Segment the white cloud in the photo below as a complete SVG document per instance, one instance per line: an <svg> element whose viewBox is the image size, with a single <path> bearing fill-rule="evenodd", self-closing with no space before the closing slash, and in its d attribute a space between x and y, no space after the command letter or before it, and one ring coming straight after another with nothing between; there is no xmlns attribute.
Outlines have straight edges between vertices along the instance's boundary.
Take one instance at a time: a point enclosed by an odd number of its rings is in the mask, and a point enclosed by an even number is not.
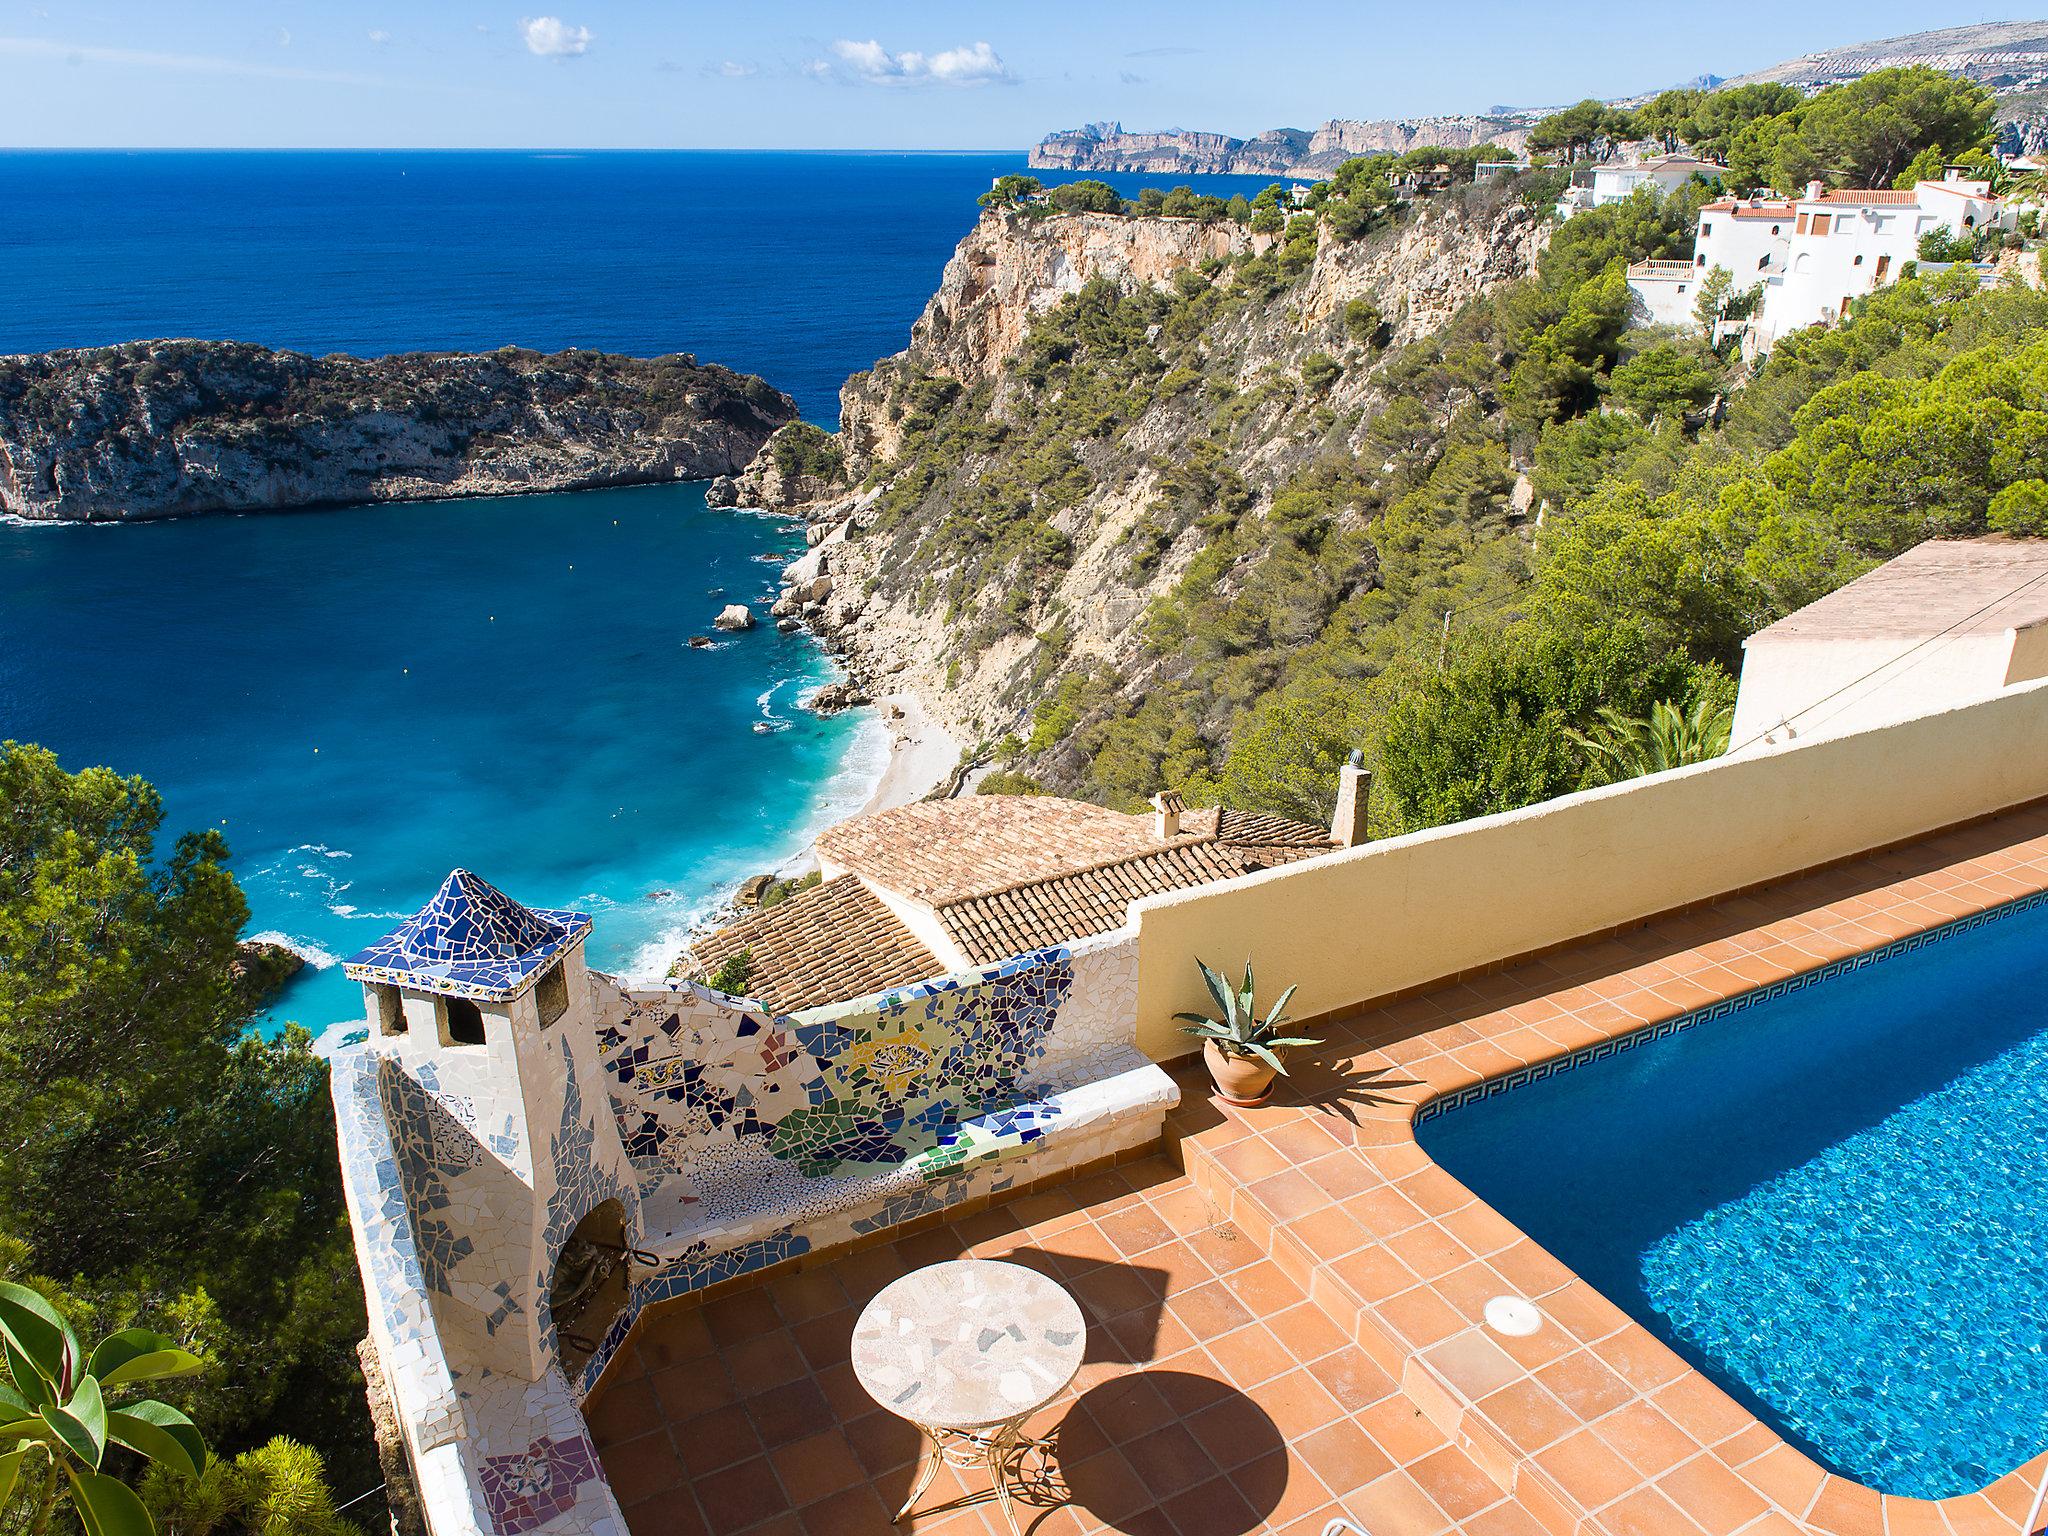
<svg viewBox="0 0 2048 1536"><path fill-rule="evenodd" d="M758 67L752 64L728 59L721 62L716 68L716 73L724 78L737 79L750 77L758 73Z"/></svg>
<svg viewBox="0 0 2048 1536"><path fill-rule="evenodd" d="M931 54L910 50L894 54L877 41L841 39L830 45L834 60L817 59L806 65L804 73L820 78L834 77L861 83L894 86L928 85L933 84L965 86L1013 82L1015 77L989 43L981 41Z"/></svg>
<svg viewBox="0 0 2048 1536"><path fill-rule="evenodd" d="M280 27L275 30L275 43L278 48L289 48L292 41L292 34L288 29Z"/></svg>
<svg viewBox="0 0 2048 1536"><path fill-rule="evenodd" d="M392 41L392 34L387 30L379 28L370 30L367 35L369 41L372 45L380 47L389 45Z"/></svg>
<svg viewBox="0 0 2048 1536"><path fill-rule="evenodd" d="M553 15L522 19L520 26L521 34L530 53L543 57L574 57L586 53L593 39L588 27L570 25Z"/></svg>

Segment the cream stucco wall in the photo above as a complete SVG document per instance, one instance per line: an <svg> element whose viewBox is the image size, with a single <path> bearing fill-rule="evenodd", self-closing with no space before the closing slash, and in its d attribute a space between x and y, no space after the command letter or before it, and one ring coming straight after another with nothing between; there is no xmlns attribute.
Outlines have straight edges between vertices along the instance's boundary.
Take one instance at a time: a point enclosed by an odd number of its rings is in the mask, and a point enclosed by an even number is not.
<svg viewBox="0 0 2048 1536"><path fill-rule="evenodd" d="M2048 795L2048 679L2021 685L1988 699L1867 731L1762 750L1405 837L1139 904L1139 1046L1160 1060L1188 1049L1171 1015L1208 1006L1194 958L1228 969L1254 958L1266 993L1297 982L1296 1017L1327 1012L1626 923Z"/></svg>
<svg viewBox="0 0 2048 1536"><path fill-rule="evenodd" d="M2013 678L2014 631L2004 630L1945 637L1933 642L1904 638L1849 640L1753 637L1747 644L1731 736L1734 752L1752 750L1768 732L1780 742L1850 733L1996 694Z"/></svg>

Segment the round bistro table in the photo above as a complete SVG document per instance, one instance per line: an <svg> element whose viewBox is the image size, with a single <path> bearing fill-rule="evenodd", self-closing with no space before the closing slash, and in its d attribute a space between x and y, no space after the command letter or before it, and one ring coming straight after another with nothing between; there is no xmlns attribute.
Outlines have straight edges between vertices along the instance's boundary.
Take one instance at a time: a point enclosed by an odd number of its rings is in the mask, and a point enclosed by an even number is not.
<svg viewBox="0 0 2048 1536"><path fill-rule="evenodd" d="M1085 1349L1085 1323L1075 1299L1052 1280L1025 1266L990 1260L957 1260L928 1266L898 1279L879 1292L862 1312L851 1339L851 1361L860 1385L877 1403L913 1423L924 1438L923 1466L896 1520L908 1516L943 1464L987 1469L1012 1533L1018 1530L1007 1479L1012 1457L1042 1443L1022 1435L1023 1421L1060 1393L1077 1374Z"/></svg>

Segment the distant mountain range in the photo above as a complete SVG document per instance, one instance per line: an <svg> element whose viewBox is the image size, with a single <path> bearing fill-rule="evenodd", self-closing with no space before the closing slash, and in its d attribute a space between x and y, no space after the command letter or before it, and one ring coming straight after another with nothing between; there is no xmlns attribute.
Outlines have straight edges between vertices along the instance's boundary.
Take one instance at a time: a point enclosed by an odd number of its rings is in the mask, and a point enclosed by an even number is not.
<svg viewBox="0 0 2048 1536"><path fill-rule="evenodd" d="M1347 157L1378 151L1400 153L1429 144L1461 149L1491 142L1511 151L1523 149L1534 124L1551 108L1495 108L1486 113L1383 120L1332 119L1313 130L1279 127L1246 139L1192 130L1126 131L1119 122L1102 122L1051 134L1030 151L1029 164L1035 169L1129 172L1163 175L1229 174L1305 178L1325 176ZM2048 20L1989 23L1926 32L1811 54L1728 80L1708 73L1686 83L1688 88L1723 88L1770 80L1813 91L1889 67L1921 63L1975 80L2001 96L2001 147L2034 153L2048 146ZM1647 100L1650 93L1614 99L1624 102Z"/></svg>

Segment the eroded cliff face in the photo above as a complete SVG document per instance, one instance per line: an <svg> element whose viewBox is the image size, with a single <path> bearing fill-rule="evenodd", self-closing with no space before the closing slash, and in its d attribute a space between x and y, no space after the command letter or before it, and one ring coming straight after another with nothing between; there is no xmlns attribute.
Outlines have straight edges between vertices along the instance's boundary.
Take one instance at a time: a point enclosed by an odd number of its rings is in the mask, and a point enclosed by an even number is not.
<svg viewBox="0 0 2048 1536"><path fill-rule="evenodd" d="M1257 292L1258 258L1268 242L1229 225L1090 215L985 219L963 242L905 351L844 387L841 444L850 476L835 490L805 486L815 559L833 575L831 595L806 617L847 652L853 671L876 688L914 687L961 740L985 740L1025 728L1031 706L1077 667L1113 670L1138 698L1160 661L1142 642L1140 618L1186 574L1211 537L1184 488L1194 463L1205 493L1261 508L1295 474L1331 454L1356 455L1397 390L1379 375L1380 360L1439 329L1472 297L1529 273L1551 227L1519 201L1490 196L1432 206L1364 240L1341 242L1325 231L1306 270ZM1074 406L1034 375L1033 355L1049 344L1032 330L1064 300L1099 281L1120 293L1155 292L1160 318L1132 348L1133 388L1096 414L1085 437L1045 428ZM740 486L743 499L788 507L786 483L771 472L766 451ZM992 512L966 505L995 484L1036 475L1041 483ZM1050 456L1072 468L1049 490L1038 467ZM1203 315L1195 341L1170 334Z"/></svg>
<svg viewBox="0 0 2048 1536"><path fill-rule="evenodd" d="M748 462L777 427L796 419L795 403L760 380L679 355L647 360L583 351L547 355L511 349L485 354L412 354L381 358L316 357L235 343L178 340L0 358L0 511L32 520L122 520L379 501L534 492L705 478L731 473Z"/></svg>

